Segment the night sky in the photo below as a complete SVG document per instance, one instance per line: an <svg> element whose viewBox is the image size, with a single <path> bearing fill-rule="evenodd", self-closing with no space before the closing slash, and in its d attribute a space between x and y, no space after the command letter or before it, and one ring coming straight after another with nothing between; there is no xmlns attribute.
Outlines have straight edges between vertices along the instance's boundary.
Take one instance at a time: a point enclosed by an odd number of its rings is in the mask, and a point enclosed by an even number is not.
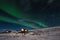
<svg viewBox="0 0 60 40"><path fill-rule="evenodd" d="M0 0L0 29L14 29L14 30L23 28L27 29L31 29L44 28L58 26L60 26L60 0Z"/></svg>

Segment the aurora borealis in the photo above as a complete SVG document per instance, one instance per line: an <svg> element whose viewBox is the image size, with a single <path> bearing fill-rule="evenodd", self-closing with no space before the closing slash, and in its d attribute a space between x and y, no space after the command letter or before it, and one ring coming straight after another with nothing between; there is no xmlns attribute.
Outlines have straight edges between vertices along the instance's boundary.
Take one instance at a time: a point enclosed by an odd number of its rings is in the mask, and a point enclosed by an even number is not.
<svg viewBox="0 0 60 40"><path fill-rule="evenodd" d="M12 27L16 29L19 29L19 28L26 28L26 29L30 29L33 28L33 29L36 29L36 28L46 28L46 27L50 27L50 26L59 26L60 25L60 21L59 20L60 20L60 14L59 14L60 12L59 11L60 10L60 7L58 8L58 5L57 6L59 0L57 0L55 1L53 0L52 2L51 0L48 1L47 0L44 1L44 0L43 1L36 0L34 1L34 0L32 0L30 1L30 0L27 1L27 0L24 1L24 0L22 1L22 0L10 0L8 1L8 0L0 0L0 30L2 28L4 29L4 26L2 26L2 25L5 25L6 28L5 29L7 28L8 29L8 28L12 28ZM1 25L1 24L3 24ZM56 4L55 3L56 3ZM54 4L55 4L55 5ZM56 5L56 6L55 6ZM59 5L60 6L60 5ZM58 10L58 11L57 11ZM15 28L16 27L16 28Z"/></svg>

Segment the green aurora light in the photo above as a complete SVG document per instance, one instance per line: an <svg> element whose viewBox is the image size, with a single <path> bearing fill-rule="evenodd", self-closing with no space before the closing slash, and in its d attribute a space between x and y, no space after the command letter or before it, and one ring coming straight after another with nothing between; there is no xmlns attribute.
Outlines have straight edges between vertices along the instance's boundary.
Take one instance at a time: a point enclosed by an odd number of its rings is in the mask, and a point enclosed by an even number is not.
<svg viewBox="0 0 60 40"><path fill-rule="evenodd" d="M20 13L17 9L7 5L0 5L0 9L1 9L13 16L19 18L17 19L23 18L21 19L25 18L30 20L31 19L31 16L27 15L26 15L22 12L20 10ZM39 27L33 25L29 23L22 22L20 21L21 22L14 20L13 20L8 17L0 16L0 20L5 21L10 23L14 23L26 26L26 27L37 28ZM46 27L48 26L43 23L39 21L35 20L31 20L32 21L39 25L40 27L43 26L41 27Z"/></svg>

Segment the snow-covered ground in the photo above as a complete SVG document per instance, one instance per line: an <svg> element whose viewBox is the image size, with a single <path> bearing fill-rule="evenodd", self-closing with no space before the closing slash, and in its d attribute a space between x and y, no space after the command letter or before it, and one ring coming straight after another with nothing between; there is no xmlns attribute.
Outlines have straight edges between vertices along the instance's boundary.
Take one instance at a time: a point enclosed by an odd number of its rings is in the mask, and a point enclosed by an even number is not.
<svg viewBox="0 0 60 40"><path fill-rule="evenodd" d="M24 35L25 34L17 33L13 33L12 31L12 33L0 34L0 40L60 40L60 27L52 27L54 28L49 28L41 29L33 30L30 32Z"/></svg>

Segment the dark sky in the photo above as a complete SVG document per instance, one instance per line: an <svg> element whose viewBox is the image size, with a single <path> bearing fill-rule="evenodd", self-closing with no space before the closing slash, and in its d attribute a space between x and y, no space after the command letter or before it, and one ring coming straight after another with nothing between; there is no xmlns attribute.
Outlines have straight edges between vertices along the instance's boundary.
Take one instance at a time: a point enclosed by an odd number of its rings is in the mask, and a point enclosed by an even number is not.
<svg viewBox="0 0 60 40"><path fill-rule="evenodd" d="M7 21L3 21L2 20L0 21L0 25L1 25L1 23L3 23L3 25L6 23L6 25L8 25L8 20L10 20L12 22L12 19L13 21L16 21L20 19L26 20L25 19L34 20L34 21L40 21L40 22L43 22L41 23L42 24L42 23L48 26L49 28L50 26L60 26L60 0L0 0L0 8L1 10L0 10L0 16L2 16L2 17L0 17L0 18L7 18ZM9 24L14 24L9 22ZM3 28L4 26L1 26ZM15 25L13 25L14 27ZM2 21L2 22L1 21ZM5 22L5 23L4 23ZM35 22L36 23L36 22ZM24 24L24 23L23 24ZM38 24L38 23L37 23ZM17 24L16 25L17 25ZM9 25L10 26L10 25ZM11 26L12 26L12 25ZM16 27L17 27L17 26Z"/></svg>

